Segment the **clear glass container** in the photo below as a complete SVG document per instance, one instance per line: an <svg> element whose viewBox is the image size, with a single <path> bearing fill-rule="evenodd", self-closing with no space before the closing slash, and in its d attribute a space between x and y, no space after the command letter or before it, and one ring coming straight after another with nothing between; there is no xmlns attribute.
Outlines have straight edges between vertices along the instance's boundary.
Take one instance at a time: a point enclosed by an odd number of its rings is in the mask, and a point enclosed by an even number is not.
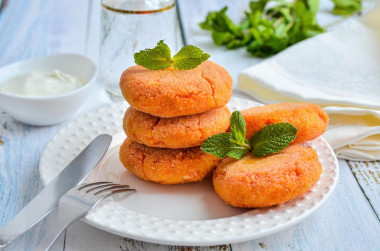
<svg viewBox="0 0 380 251"><path fill-rule="evenodd" d="M164 40L174 53L177 51L178 38L177 15L175 5L175 0L102 0L100 53L100 73L106 90L112 100L117 101L122 100L122 95L119 86L120 77L123 71L130 66L135 65L133 56L135 52L148 48L153 48L159 40Z"/></svg>

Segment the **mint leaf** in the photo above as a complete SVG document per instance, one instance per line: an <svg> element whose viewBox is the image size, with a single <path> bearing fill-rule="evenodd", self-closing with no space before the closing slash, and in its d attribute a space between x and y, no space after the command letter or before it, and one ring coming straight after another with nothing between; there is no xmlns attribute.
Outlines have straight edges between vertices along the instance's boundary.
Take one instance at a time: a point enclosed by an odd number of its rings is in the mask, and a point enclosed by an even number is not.
<svg viewBox="0 0 380 251"><path fill-rule="evenodd" d="M218 32L229 32L234 35L238 36L242 35L242 31L240 30L238 26L236 26L226 14L227 9L229 8L226 6L219 11L213 12L213 13L209 18L209 23L212 29Z"/></svg>
<svg viewBox="0 0 380 251"><path fill-rule="evenodd" d="M226 155L233 158L238 159L238 160L245 156L250 151L246 148L241 146L235 145L237 146L232 147L228 153Z"/></svg>
<svg viewBox="0 0 380 251"><path fill-rule="evenodd" d="M206 53L205 54L202 50L195 46L190 45L188 46L182 47L180 51L173 57L173 62L174 68L176 68L182 70L187 70L195 68L210 57L210 55Z"/></svg>
<svg viewBox="0 0 380 251"><path fill-rule="evenodd" d="M240 111L234 111L231 116L230 120L230 124L232 137L232 141L238 144L239 145L244 145L245 141L246 129L246 124L244 119Z"/></svg>
<svg viewBox="0 0 380 251"><path fill-rule="evenodd" d="M258 11L262 12L264 9L268 1L269 0L260 0L258 1L251 1L250 4L250 8L252 12L256 12Z"/></svg>
<svg viewBox="0 0 380 251"><path fill-rule="evenodd" d="M239 48L245 46L252 40L252 36L251 33L247 33L245 34L244 34L243 38L236 38L232 40L226 44L227 49L234 49Z"/></svg>
<svg viewBox="0 0 380 251"><path fill-rule="evenodd" d="M213 28L213 22L215 19L218 12L216 11L212 11L214 12L209 12L204 22L199 23L199 25L202 29L211 31L215 30Z"/></svg>
<svg viewBox="0 0 380 251"><path fill-rule="evenodd" d="M230 133L220 133L222 134L217 134L210 137L202 144L201 148L204 152L215 155L216 157L221 158L228 156L238 159L239 159L249 152L249 150L243 146L240 146L235 143L232 142L232 134Z"/></svg>
<svg viewBox="0 0 380 251"><path fill-rule="evenodd" d="M306 3L301 0L297 0L293 5L293 11L295 16L293 25L288 32L289 36L289 44L291 45L324 32L324 29L317 24L316 18L314 14L310 10Z"/></svg>
<svg viewBox="0 0 380 251"><path fill-rule="evenodd" d="M228 43L234 39L235 39L235 36L229 32L223 32L213 31L212 34L212 38L215 45L220 46L225 44Z"/></svg>
<svg viewBox="0 0 380 251"><path fill-rule="evenodd" d="M171 64L171 52L168 46L162 40L157 43L157 46L152 49L146 49L134 54L134 57L135 63L144 67L151 70L156 70L168 68Z"/></svg>
<svg viewBox="0 0 380 251"><path fill-rule="evenodd" d="M340 15L350 15L361 10L362 8L362 4L361 0L331 0L333 1L335 5L333 10L333 14Z"/></svg>
<svg viewBox="0 0 380 251"><path fill-rule="evenodd" d="M253 155L257 157L262 157L274 153L276 153L287 147L291 142L293 142L296 137L297 130L292 124L286 123L278 123L272 124L266 126L261 130L251 137L250 143L253 150L252 151Z"/></svg>
<svg viewBox="0 0 380 251"><path fill-rule="evenodd" d="M317 12L319 8L319 0L306 0L306 5L309 11L315 15Z"/></svg>
<svg viewBox="0 0 380 251"><path fill-rule="evenodd" d="M229 148L231 144L231 139L232 135L229 133L220 133L222 134L217 134L210 137L205 141L203 143L201 147L201 148L204 152L212 154L219 158L224 158L230 150Z"/></svg>

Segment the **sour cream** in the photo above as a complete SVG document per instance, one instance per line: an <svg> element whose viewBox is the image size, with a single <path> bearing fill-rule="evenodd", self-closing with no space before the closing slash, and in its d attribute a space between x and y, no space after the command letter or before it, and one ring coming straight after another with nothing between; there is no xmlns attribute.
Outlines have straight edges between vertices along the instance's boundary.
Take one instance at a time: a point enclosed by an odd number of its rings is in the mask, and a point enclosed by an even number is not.
<svg viewBox="0 0 380 251"><path fill-rule="evenodd" d="M83 86L85 82L79 78L62 72L59 70L54 70L53 72L39 71L33 71L23 75L17 76L8 80L0 84L0 92L16 95L28 96L33 97L39 97L54 96L66 93L77 89Z"/></svg>

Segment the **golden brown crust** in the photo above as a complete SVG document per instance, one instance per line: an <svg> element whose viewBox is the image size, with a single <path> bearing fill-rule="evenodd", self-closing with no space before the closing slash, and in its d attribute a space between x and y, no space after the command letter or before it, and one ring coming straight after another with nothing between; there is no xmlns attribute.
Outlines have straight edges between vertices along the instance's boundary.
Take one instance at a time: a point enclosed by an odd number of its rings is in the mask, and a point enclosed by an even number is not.
<svg viewBox="0 0 380 251"><path fill-rule="evenodd" d="M120 87L123 95L130 105L138 110L155 116L167 118L201 113L226 105L230 98L232 93L232 78L225 69L217 64L210 61L205 61L195 69L189 70L178 70L171 67L161 70L149 70L139 65L131 67L124 71L120 80Z"/></svg>
<svg viewBox="0 0 380 251"><path fill-rule="evenodd" d="M269 105L247 109L241 112L246 122L246 127L247 131L246 136L249 139L257 132L261 130L265 125L282 122L292 123L297 129L297 133L296 138L293 143L302 143L316 138L324 133L328 126L329 121L327 113L319 106L315 104L305 103L282 103L278 104Z"/></svg>
<svg viewBox="0 0 380 251"><path fill-rule="evenodd" d="M279 153L264 157L257 158L249 153L240 160L229 158L224 159L218 166L215 171L213 177L213 182L215 190L219 196L227 203L233 206L246 208L261 207L266 207L281 204L293 199L305 193L319 180L322 170L321 164L319 163L317 154L313 149L299 145L292 145Z"/></svg>
<svg viewBox="0 0 380 251"><path fill-rule="evenodd" d="M163 184L177 184L202 181L219 162L218 158L212 155L205 153L198 147L183 149L176 149L154 148L143 145L127 138L121 146L119 155L121 161L125 168L137 176L145 180Z"/></svg>
<svg viewBox="0 0 380 251"><path fill-rule="evenodd" d="M126 111L123 122L123 127L125 132L129 138L142 144L153 147L166 148L187 148L197 146L199 146L209 137L216 134L225 132L229 126L230 112L226 106L225 106L200 114L170 118L162 118L138 111L131 107Z"/></svg>

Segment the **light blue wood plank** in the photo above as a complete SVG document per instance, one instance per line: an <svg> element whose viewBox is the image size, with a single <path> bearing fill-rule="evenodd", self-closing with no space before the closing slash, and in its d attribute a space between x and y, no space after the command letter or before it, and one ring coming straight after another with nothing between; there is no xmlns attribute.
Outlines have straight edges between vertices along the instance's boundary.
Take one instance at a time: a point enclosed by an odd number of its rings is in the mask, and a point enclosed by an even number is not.
<svg viewBox="0 0 380 251"><path fill-rule="evenodd" d="M60 1L38 0L32 1L22 0L16 1L8 1L8 5L2 12L0 16L0 29L1 33L0 40L0 66L23 59L43 55L61 52L69 52L84 53L85 49L87 24L87 1L78 1L72 0Z"/></svg>
<svg viewBox="0 0 380 251"><path fill-rule="evenodd" d="M16 121L6 114L1 114L0 119L0 136L4 142L4 145L0 146L0 199L0 210L1 214L0 223L1 227L12 218L38 193L41 188L39 178L38 165L41 151L43 150L49 139L56 133L60 126L54 127L30 127ZM31 231L23 235L9 246L9 250L23 250L28 244L32 245L35 241L41 227L37 227L35 231ZM6 128L2 125L6 124Z"/></svg>
<svg viewBox="0 0 380 251"><path fill-rule="evenodd" d="M9 1L0 14L0 66L31 57L66 51L79 52L84 51L87 1L59 1L37 0L33 1L23 0ZM39 191L42 187L39 180L38 165L41 153L48 141L64 124L50 127L29 127L14 120L8 115L1 111L0 118L0 137L4 143L0 148L0 228L22 209ZM15 241L4 250L32 250L46 231L46 220L38 225ZM55 245L53 250L63 250L63 236Z"/></svg>
<svg viewBox="0 0 380 251"><path fill-rule="evenodd" d="M87 1L57 1L39 0L33 1L19 0L17 1L8 1L8 6L0 15L0 30L2 34L0 38L0 66L28 57L64 51L83 52L87 49L86 54L96 56L96 43L92 43L90 48L86 47L85 40L86 29L88 22ZM360 190L352 176L343 169L341 179L336 192L328 202L318 211L304 222L292 228L269 237L252 242L234 245L233 250L247 250L247 248L257 250L296 250L318 248L322 249L373 250L380 245L374 235L379 232L379 224ZM43 148L50 138L63 125L51 127L29 127L14 121L7 114L0 114L0 122L6 124L7 130L0 123L0 137L4 140L4 145L0 146L0 227L13 216L41 189L38 173L38 160ZM114 236L97 229L89 230L85 224L85 228L73 229L68 230L71 240L70 245L66 250L75 250L85 243L89 243L96 238L102 239L103 246L92 246L90 250L132 249L136 247L147 250L182 250L182 247L171 247L138 242ZM182 11L187 18L185 23L191 24L190 34L197 34L197 22L203 19L208 10L216 10L230 1L218 1L181 1ZM255 62L255 60L245 55L244 49L240 52L216 48L212 59L226 66L233 76L237 76L237 71ZM6 250L29 250L40 238L47 229L45 222L36 226L34 230L22 236ZM247 6L244 1L231 4L230 13L238 19L241 12ZM88 110L107 102L104 98L88 105ZM205 248L195 247L192 250L222 250L230 247ZM90 31L91 39L97 39L96 26L94 32ZM63 250L63 236L61 242L54 249ZM202 42L201 46L210 46L210 38L208 33L208 42ZM98 88L94 94L98 99L101 88ZM242 64L235 64L232 59L238 59ZM98 18L94 15L90 18Z"/></svg>

